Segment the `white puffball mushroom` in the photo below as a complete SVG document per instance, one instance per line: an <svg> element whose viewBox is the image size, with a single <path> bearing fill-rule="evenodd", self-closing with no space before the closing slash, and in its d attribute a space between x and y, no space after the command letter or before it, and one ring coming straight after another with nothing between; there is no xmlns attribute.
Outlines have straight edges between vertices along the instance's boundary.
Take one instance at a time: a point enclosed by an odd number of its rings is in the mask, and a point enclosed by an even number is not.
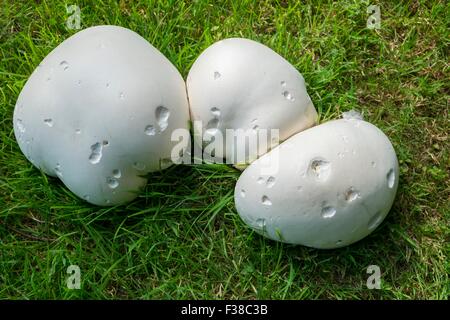
<svg viewBox="0 0 450 320"><path fill-rule="evenodd" d="M143 38L131 30L115 26L97 26L80 31L63 42L46 57L31 75L20 94L14 112L14 131L21 150L32 163L49 175L59 177L66 186L78 196L96 205L117 205L134 199L146 182L145 174L170 166L171 150L175 143L170 141L173 129L188 128L189 112L184 80L169 60Z"/></svg>
<svg viewBox="0 0 450 320"><path fill-rule="evenodd" d="M230 38L215 43L206 49L197 59L190 70L186 81L190 106L191 116L196 132L202 132L204 137L207 141L220 133L226 146L226 129L241 129L250 132L249 136L257 134L259 129L279 129L279 137L281 142L296 133L314 125L317 118L317 113L306 90L304 78L291 64L273 50L262 44L248 39L238 38ZM248 149L245 162L249 163L259 155L267 152L266 145L270 148L273 144L269 133L265 142L259 145L257 155ZM214 150L216 158L228 158L231 149L235 155L239 142L229 140L230 148L221 148Z"/></svg>
<svg viewBox="0 0 450 320"><path fill-rule="evenodd" d="M399 169L396 154L388 138L374 125L352 116L348 118L328 122L304 131L292 137L251 164L240 177L235 188L235 204L239 214L246 224L269 238L288 243L326 249L346 246L367 236L381 223L390 210L397 190Z"/></svg>

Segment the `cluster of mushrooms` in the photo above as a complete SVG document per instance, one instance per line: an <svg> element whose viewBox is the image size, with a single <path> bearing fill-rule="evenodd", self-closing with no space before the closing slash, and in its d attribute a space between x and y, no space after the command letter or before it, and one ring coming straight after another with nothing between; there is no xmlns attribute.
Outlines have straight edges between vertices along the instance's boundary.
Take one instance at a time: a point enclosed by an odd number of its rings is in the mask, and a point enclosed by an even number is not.
<svg viewBox="0 0 450 320"><path fill-rule="evenodd" d="M229 129L245 129L257 135L261 129L276 129L281 144L274 146L271 137L259 144L254 154L246 155L246 166L235 187L235 205L243 221L259 233L274 240L318 248L337 248L356 242L371 233L383 220L392 206L398 185L398 164L395 152L388 138L376 127L350 111L343 118L316 125L317 113L307 92L302 75L287 61L268 47L247 39L233 38L220 41L207 48L194 63L185 82L176 68L158 50L133 31L118 26L97 26L80 31L63 42L43 60L32 74L19 95L14 112L14 132L21 150L32 164L50 176L58 177L73 193L91 203L100 206L120 205L135 199L147 182L147 173L164 169L174 163L174 150L179 142L174 137L174 131L190 132L192 122L196 132L202 132L211 139ZM229 148L215 148L213 157L222 159L238 147L239 141L229 138ZM181 157L190 157L187 144L175 153Z"/></svg>

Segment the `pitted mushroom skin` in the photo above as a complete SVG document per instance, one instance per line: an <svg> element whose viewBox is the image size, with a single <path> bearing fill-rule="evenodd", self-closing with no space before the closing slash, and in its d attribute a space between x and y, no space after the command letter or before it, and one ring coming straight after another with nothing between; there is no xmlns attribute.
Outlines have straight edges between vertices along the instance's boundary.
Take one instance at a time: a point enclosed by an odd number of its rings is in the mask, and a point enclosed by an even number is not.
<svg viewBox="0 0 450 320"><path fill-rule="evenodd" d="M14 112L14 131L21 150L29 161L49 175L59 177L68 188L78 196L95 205L116 205L130 201L138 195L139 189L146 184L145 174L166 167L172 148L171 133L174 129L183 128L188 129L189 111L184 81L175 67L156 49L143 38L131 30L115 26L96 26L80 31L63 42L50 53L33 72L19 95Z"/></svg>
<svg viewBox="0 0 450 320"><path fill-rule="evenodd" d="M244 222L259 233L274 240L317 248L328 249L342 247L353 243L367 236L381 223L390 210L397 190L399 169L395 151L386 135L374 125L358 119L341 119L322 124L297 134L251 164L243 173L236 184L234 197L237 210ZM271 173L267 173L270 164L274 166Z"/></svg>

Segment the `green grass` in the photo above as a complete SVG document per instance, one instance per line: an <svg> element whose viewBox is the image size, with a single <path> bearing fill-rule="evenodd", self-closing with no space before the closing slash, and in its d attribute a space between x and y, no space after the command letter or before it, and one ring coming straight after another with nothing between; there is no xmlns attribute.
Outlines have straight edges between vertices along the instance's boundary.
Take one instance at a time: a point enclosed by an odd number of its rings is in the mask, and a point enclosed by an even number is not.
<svg viewBox="0 0 450 320"><path fill-rule="evenodd" d="M339 117L342 112L355 108L363 111L365 119L380 127L390 138L397 152L401 169L399 190L391 212L379 228L364 240L345 248L325 251L273 242L258 235L246 227L237 214L233 201L233 187L240 173L227 165L178 166L150 176L148 185L139 198L126 206L107 208L91 206L70 193L58 179L47 177L31 165L20 152L13 133L12 116L16 99L26 80L42 59L56 46L75 32L65 28L66 4L55 1L30 1L2 0L0 11L0 298L90 298L150 299L161 298L315 299L447 299L449 295L450 212L449 205L449 48L450 4L445 1L381 1L381 30L366 29L368 1L311 1L299 3L295 1L228 1L217 3L210 1L119 1L67 1L79 4L82 14L82 28L102 24L120 25L134 30L155 46L186 76L190 67L201 52L215 41L229 37L246 37L266 44L291 62L305 77L310 95L323 121ZM66 268L73 263L81 267L82 290L69 290L66 286ZM382 270L382 290L366 289L366 268L374 263Z"/></svg>

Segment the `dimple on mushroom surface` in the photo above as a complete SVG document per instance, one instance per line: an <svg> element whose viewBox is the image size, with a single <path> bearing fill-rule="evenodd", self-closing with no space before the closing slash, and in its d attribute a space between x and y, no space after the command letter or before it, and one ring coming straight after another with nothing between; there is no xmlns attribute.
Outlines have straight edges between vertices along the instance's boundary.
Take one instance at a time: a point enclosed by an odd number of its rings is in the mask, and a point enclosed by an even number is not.
<svg viewBox="0 0 450 320"><path fill-rule="evenodd" d="M235 202L237 210L244 222L261 234L275 240L318 248L335 248L345 246L360 240L372 232L383 220L388 213L393 203L398 185L398 164L395 152L389 140L380 129L365 121L340 119L322 124L297 134L251 164L240 177L235 188ZM265 227L261 228L262 219Z"/></svg>
<svg viewBox="0 0 450 320"><path fill-rule="evenodd" d="M261 129L278 129L281 142L290 136L314 125L317 117L317 113L307 92L303 76L287 61L271 49L257 42L248 39L236 38L231 38L217 42L206 49L197 59L190 70L187 79L187 88L190 104L190 109L196 132L201 132L207 139L219 133L224 137L224 146L227 129L235 129L249 130L249 136L258 134ZM225 148L215 149L215 156L221 158L228 158L230 151L236 152L238 142L229 141L230 146L229 150ZM267 136L267 142L257 149L257 154L262 154L266 152L265 146L271 146L270 136ZM258 156L248 149L245 161L250 162Z"/></svg>
<svg viewBox="0 0 450 320"><path fill-rule="evenodd" d="M81 198L98 205L111 205L120 204L134 199L145 182L144 174L161 169L161 159L170 158L172 149L171 132L175 129L188 128L189 112L184 80L170 61L144 39L133 31L118 26L97 26L80 31L63 42L44 59L32 74L19 95L14 113L14 131L21 150L34 165L50 175L59 177L68 188Z"/></svg>

